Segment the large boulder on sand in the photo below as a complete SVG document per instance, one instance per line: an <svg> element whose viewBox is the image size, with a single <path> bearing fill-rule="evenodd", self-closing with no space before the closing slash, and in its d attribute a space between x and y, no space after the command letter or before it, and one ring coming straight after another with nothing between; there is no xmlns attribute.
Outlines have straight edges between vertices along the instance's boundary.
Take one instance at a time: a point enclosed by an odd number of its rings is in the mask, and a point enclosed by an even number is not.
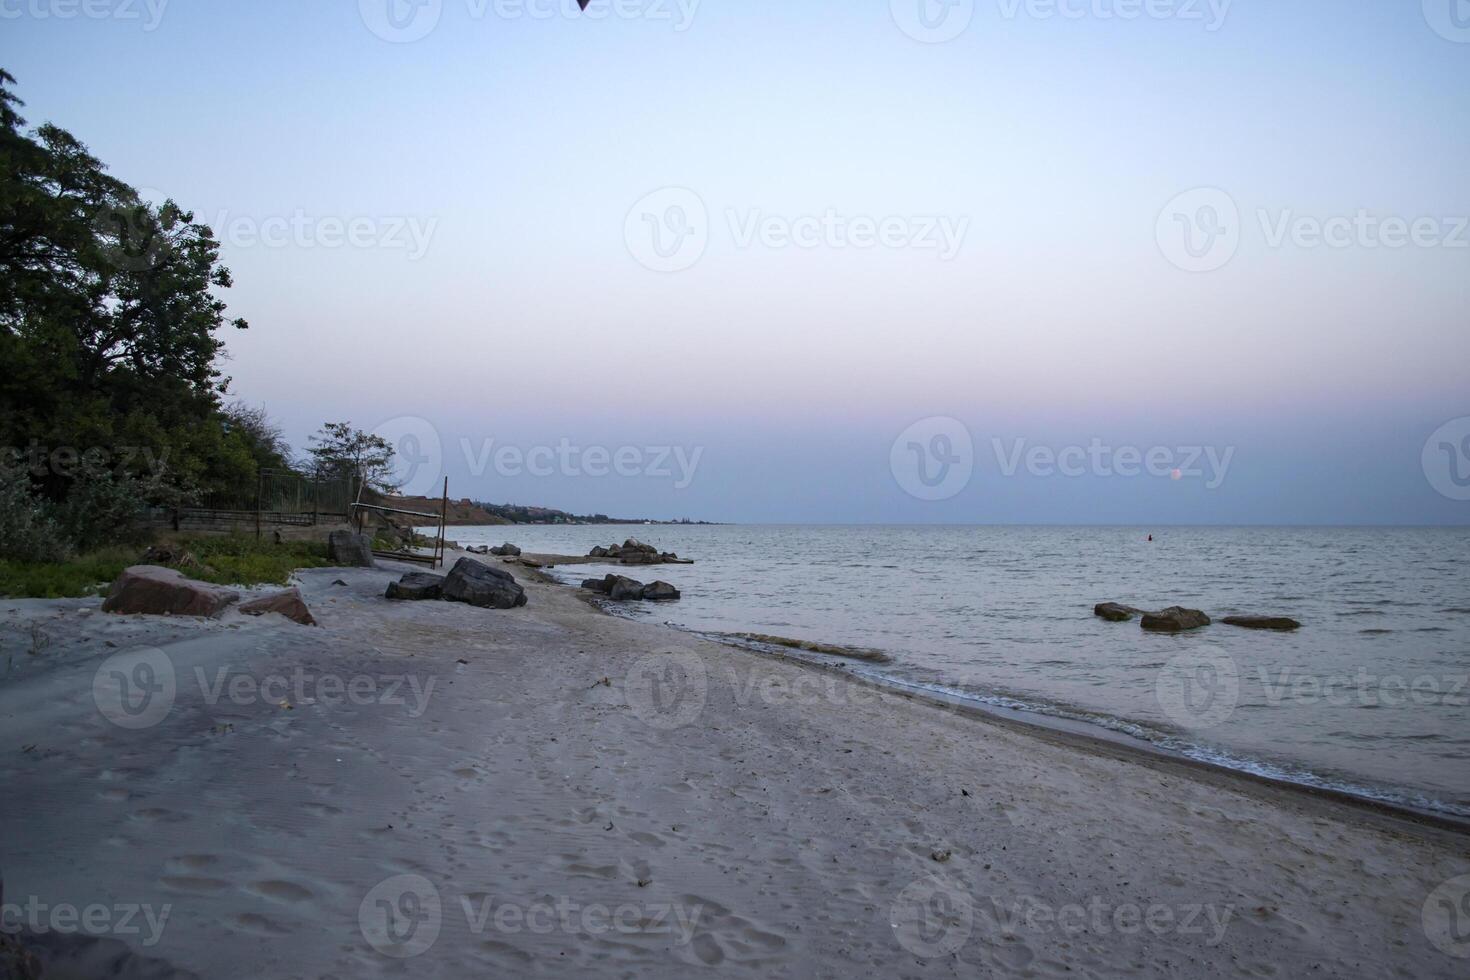
<svg viewBox="0 0 1470 980"><path fill-rule="evenodd" d="M1156 612L1145 613L1141 620L1141 625L1144 630L1159 632L1181 632L1200 628L1211 624L1211 619L1201 611L1175 606Z"/></svg>
<svg viewBox="0 0 1470 980"><path fill-rule="evenodd" d="M1285 617L1255 616L1231 616L1223 618L1222 622L1228 625L1255 630L1290 631L1300 628L1301 624L1296 620Z"/></svg>
<svg viewBox="0 0 1470 980"><path fill-rule="evenodd" d="M259 616L269 614L279 614L301 625L314 626L316 623L298 588L293 587L287 590L273 593L253 599L240 605L238 610L246 615Z"/></svg>
<svg viewBox="0 0 1470 980"><path fill-rule="evenodd" d="M501 546L496 548L491 548L489 552L492 555L504 557L519 557L522 553L521 549L517 546L509 543L506 543Z"/></svg>
<svg viewBox="0 0 1470 980"><path fill-rule="evenodd" d="M442 598L442 588L446 577L429 573L415 572L406 574L397 582L389 583L385 597L391 600L410 601L436 600Z"/></svg>
<svg viewBox="0 0 1470 980"><path fill-rule="evenodd" d="M527 597L524 590L509 573L488 566L468 558L461 558L445 579L442 589L443 596L446 600L460 602L483 608L509 609L527 605Z"/></svg>
<svg viewBox="0 0 1470 980"><path fill-rule="evenodd" d="M608 596L615 601L625 601L642 599L645 586L639 582L623 576L608 576Z"/></svg>
<svg viewBox="0 0 1470 980"><path fill-rule="evenodd" d="M581 587L586 590L605 594L609 593L610 585L609 579L615 578L613 576L608 576L605 578L596 578L584 580Z"/></svg>
<svg viewBox="0 0 1470 980"><path fill-rule="evenodd" d="M659 601L673 601L682 598L679 590L669 583L661 581L657 581L643 588L641 599Z"/></svg>
<svg viewBox="0 0 1470 980"><path fill-rule="evenodd" d="M328 558L334 565L342 567L375 567L371 537L365 534L358 534L348 530L337 530L330 533L328 537Z"/></svg>
<svg viewBox="0 0 1470 980"><path fill-rule="evenodd" d="M239 599L239 593L185 578L179 571L159 566L142 565L126 568L114 583L102 607L103 612L121 614L174 615L214 618Z"/></svg>
<svg viewBox="0 0 1470 980"><path fill-rule="evenodd" d="M1139 615L1143 611L1132 607L1112 602L1104 602L1095 606L1094 611L1095 615L1111 622L1124 622L1132 619L1134 615Z"/></svg>

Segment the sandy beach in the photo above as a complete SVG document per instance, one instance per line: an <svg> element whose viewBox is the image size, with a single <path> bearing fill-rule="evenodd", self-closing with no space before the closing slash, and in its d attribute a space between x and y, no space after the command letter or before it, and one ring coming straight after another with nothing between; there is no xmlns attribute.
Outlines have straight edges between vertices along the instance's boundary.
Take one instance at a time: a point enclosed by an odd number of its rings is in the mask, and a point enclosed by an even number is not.
<svg viewBox="0 0 1470 980"><path fill-rule="evenodd" d="M1455 929L1456 877L1470 874L1470 839L1462 831L1089 740L950 710L805 665L606 615L568 588L511 565L530 595L528 607L502 613L442 602L388 603L382 592L407 567L311 570L298 576L319 628L229 614L219 621L105 616L98 600L3 601L0 614L9 672L0 690L0 855L7 928L21 927L74 975L315 977L402 976L1054 976L1463 977L1470 945Z"/></svg>

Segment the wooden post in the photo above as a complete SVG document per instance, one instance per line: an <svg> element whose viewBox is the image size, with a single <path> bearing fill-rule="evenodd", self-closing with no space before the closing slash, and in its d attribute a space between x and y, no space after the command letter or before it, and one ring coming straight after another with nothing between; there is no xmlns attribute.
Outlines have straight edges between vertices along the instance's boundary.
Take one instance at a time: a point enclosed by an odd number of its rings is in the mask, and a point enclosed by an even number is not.
<svg viewBox="0 0 1470 980"><path fill-rule="evenodd" d="M312 522L313 526L319 525L320 501L320 482L319 475L314 474L313 479L313 505Z"/></svg>
<svg viewBox="0 0 1470 980"><path fill-rule="evenodd" d="M257 485L256 508L256 535L258 542L262 536L262 498L264 477L263 473L258 472Z"/></svg>
<svg viewBox="0 0 1470 980"><path fill-rule="evenodd" d="M448 476L444 481L444 488L441 506L441 520L435 554L436 558L434 567L437 568L442 562L445 554L447 513Z"/></svg>

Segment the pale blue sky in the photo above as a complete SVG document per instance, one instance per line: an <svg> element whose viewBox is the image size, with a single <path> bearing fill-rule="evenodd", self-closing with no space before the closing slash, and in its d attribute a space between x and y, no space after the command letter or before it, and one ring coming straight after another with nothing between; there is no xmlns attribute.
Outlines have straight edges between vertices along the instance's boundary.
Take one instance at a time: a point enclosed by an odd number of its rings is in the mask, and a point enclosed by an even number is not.
<svg viewBox="0 0 1470 980"><path fill-rule="evenodd" d="M426 418L439 436L453 493L590 511L764 521L1309 522L1467 523L1470 504L1436 492L1420 458L1432 431L1470 413L1470 231L1454 225L1470 212L1470 44L1438 1L1265 3L1156 2L1162 17L1112 18L1129 0L1069 0L1067 18L1043 5L979 0L967 29L944 44L908 36L909 0L741 3L691 0L621 0L631 17L564 16L563 5L443 0L434 29L412 43L388 43L367 26L388 24L376 2L157 3L92 0L102 17L61 17L67 0L0 0L0 63L17 76L28 119L65 125L132 184L172 196L215 225L237 284L226 298L255 328L229 339L236 392L269 408L299 443L322 419ZM1001 473L992 439L1011 445L1234 448L1224 480ZM497 446L674 446L703 451L688 487L660 476L517 475L467 464L491 438ZM975 475L950 499L927 502L905 492L890 463L893 441L917 420L956 418L973 434ZM752 219L788 226L832 212L845 222L901 217L913 239L935 218L965 229L952 258L926 247L781 247L740 236ZM1199 187L1222 190L1239 213L1234 257L1208 272L1182 270L1166 206ZM635 203L668 186L690 190L704 211L702 257L676 272L648 269ZM1353 231L1345 248L1314 244L1310 224L1357 216L1434 220L1433 245L1374 248L1376 232ZM1273 245L1273 229L1305 220L1307 237ZM320 244L357 221L359 246Z"/></svg>

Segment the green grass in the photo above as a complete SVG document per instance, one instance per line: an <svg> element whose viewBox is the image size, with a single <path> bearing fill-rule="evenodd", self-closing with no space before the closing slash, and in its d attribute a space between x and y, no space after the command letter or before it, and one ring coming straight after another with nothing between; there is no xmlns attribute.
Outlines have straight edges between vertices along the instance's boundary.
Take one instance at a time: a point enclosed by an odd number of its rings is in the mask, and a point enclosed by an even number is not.
<svg viewBox="0 0 1470 980"><path fill-rule="evenodd" d="M222 585L285 584L294 569L330 566L324 542L289 541L278 545L266 540L258 541L252 536L232 537L185 537L173 543L174 550L191 554L198 563L191 566L177 566L187 577ZM111 547L82 555L62 563L36 563L0 561L0 596L15 598L54 598L88 596L105 590L123 569L140 562L144 547Z"/></svg>

